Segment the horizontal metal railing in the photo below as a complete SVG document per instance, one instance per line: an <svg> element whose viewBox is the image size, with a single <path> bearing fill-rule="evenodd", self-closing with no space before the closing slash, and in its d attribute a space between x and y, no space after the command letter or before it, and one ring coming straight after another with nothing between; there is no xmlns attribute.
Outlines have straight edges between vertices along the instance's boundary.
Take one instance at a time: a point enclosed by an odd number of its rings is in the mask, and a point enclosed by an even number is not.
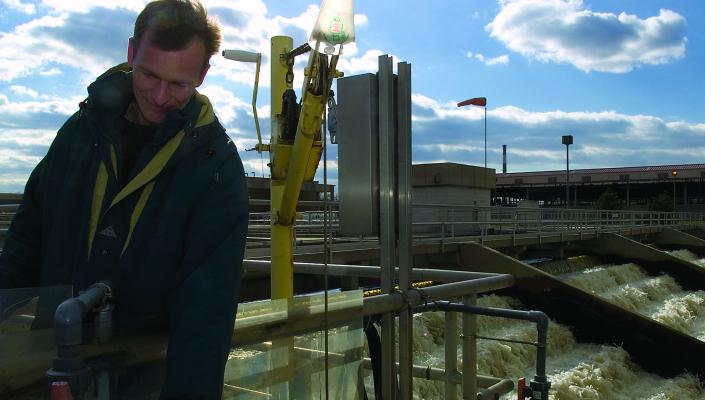
<svg viewBox="0 0 705 400"><path fill-rule="evenodd" d="M528 233L573 232L617 232L634 228L657 227L674 227L697 224L705 225L705 212L667 212L628 210L600 210L578 209L534 208L418 203L413 205L412 230L415 238L450 238L468 236L514 235ZM305 205L322 208L326 203L331 211L305 211L297 213L296 232L301 237L308 235L319 235L325 231L330 232L334 237L338 237L341 222L337 202L309 201ZM250 236L268 238L271 222L271 212L251 212L249 220ZM0 240L4 237L11 220L17 210L18 205L0 205Z"/></svg>
<svg viewBox="0 0 705 400"><path fill-rule="evenodd" d="M582 231L607 232L623 231L634 228L657 227L676 227L697 224L705 225L705 213L616 210L602 210L506 207L463 205L431 204L414 204L413 223L413 231L417 236L430 237L485 236L493 235L569 231L567 232Z"/></svg>

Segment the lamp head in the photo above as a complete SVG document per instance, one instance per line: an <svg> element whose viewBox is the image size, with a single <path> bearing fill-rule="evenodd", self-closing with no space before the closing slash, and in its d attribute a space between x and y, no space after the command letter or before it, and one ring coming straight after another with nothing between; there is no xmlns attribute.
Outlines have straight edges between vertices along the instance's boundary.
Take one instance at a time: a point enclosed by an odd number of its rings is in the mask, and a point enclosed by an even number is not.
<svg viewBox="0 0 705 400"><path fill-rule="evenodd" d="M259 53L240 50L223 50L222 54L224 58L240 62L245 62L254 63L258 62L261 58L261 54Z"/></svg>
<svg viewBox="0 0 705 400"><path fill-rule="evenodd" d="M573 144L573 136L571 135L563 135L562 138L562 144L566 145L570 145Z"/></svg>
<svg viewBox="0 0 705 400"><path fill-rule="evenodd" d="M327 54L341 54L343 45L354 42L355 38L353 6L353 0L323 0L318 17L308 41L312 49ZM321 45L324 47L320 50Z"/></svg>

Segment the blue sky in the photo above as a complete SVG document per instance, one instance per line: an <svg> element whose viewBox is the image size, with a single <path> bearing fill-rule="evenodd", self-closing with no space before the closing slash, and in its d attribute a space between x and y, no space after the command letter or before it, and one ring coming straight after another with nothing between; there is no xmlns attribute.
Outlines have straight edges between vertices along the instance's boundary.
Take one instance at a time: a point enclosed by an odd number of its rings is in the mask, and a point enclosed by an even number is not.
<svg viewBox="0 0 705 400"><path fill-rule="evenodd" d="M699 163L705 162L705 84L701 71L705 65L705 2L678 0L567 1L561 0L490 1L484 0L356 0L356 44L346 48L338 68L349 75L376 71L377 57L385 53L412 64L413 158L415 163L448 161L482 166L484 162L483 111L477 107L456 108L456 103L471 97L487 96L487 131L488 167L501 170L501 145L508 145L508 172L565 168L565 149L559 137L572 133L571 168L588 168ZM86 94L85 86L106 69L125 60L127 44L135 18L145 1L0 0L0 192L21 192L28 175L47 150L57 130ZM266 140L269 130L269 36L291 35L296 45L305 43L321 2L298 0L203 0L213 16L221 22L224 34L223 48L263 52L258 110ZM207 79L199 90L210 97L224 126L236 143L249 173L263 174L260 155L247 151L256 141L250 103L255 67L215 57ZM328 171L333 184L337 174L336 147L329 146ZM296 88L300 87L302 57L298 64Z"/></svg>

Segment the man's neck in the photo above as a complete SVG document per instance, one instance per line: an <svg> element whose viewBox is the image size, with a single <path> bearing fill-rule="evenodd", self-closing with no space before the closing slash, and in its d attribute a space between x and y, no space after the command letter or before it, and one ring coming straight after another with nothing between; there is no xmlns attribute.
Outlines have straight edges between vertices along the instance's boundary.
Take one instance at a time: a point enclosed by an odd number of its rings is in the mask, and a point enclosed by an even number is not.
<svg viewBox="0 0 705 400"><path fill-rule="evenodd" d="M136 124L146 126L150 126L155 125L148 122L143 116L139 110L137 103L133 100L130 104L124 116L129 121Z"/></svg>

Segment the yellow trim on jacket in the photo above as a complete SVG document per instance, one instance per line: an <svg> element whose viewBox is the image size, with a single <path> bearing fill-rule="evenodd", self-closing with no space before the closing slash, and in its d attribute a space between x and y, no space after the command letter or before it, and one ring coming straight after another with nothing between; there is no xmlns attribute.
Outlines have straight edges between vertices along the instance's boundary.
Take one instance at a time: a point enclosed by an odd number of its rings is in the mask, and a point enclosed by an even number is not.
<svg viewBox="0 0 705 400"><path fill-rule="evenodd" d="M152 192L154 185L153 179L157 177L177 150L185 137L185 131L181 130L165 144L141 171L129 182L120 191L111 202L110 206L102 213L102 206L108 179L106 165L101 161L96 179L91 209L88 245L88 257L90 258L92 247L100 217L121 201L131 194L144 187L130 218L129 230L121 254L123 255L129 244L136 225ZM208 97L195 92L196 99L202 106L197 120L196 127L205 126L215 121L215 115ZM117 162L114 149L111 145L111 161L113 169L117 175Z"/></svg>

